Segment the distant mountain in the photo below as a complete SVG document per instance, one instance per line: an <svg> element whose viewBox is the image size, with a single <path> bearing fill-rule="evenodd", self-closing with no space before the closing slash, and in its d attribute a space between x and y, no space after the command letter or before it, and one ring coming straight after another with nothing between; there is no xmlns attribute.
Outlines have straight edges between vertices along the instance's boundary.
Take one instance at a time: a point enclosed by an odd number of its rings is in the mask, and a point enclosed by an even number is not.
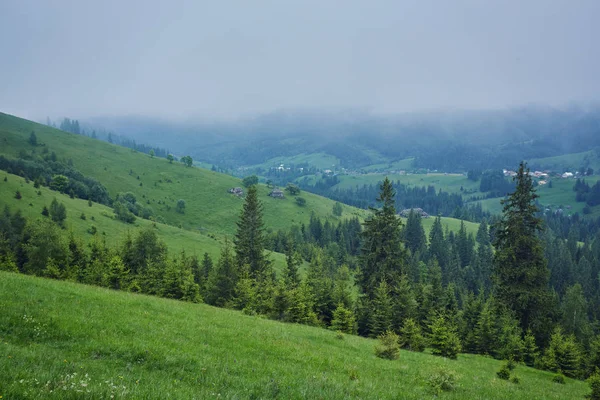
<svg viewBox="0 0 600 400"><path fill-rule="evenodd" d="M339 158L343 167L356 168L380 162L388 162L415 156L414 166L449 171L458 171L515 166L521 159L541 158L585 151L600 145L600 107L560 109L541 107L525 107L516 109L489 111L453 111L406 114L390 116L347 112L328 113L281 111L248 119L214 122L175 122L147 117L119 117L90 119L87 123L106 128L140 141L182 152L188 152L196 159L226 167L250 166L262 163L275 156L293 156L303 153L323 152Z"/></svg>

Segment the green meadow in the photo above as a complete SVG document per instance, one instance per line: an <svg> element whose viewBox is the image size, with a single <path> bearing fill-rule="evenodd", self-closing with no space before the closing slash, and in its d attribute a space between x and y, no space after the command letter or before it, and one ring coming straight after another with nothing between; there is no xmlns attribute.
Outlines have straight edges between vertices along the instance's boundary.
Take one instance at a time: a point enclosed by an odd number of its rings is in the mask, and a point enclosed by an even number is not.
<svg viewBox="0 0 600 400"><path fill-rule="evenodd" d="M582 399L589 390L584 382L567 379L565 385L553 383L551 373L520 366L513 372L521 379L518 384L498 379L496 374L503 362L480 356L460 354L457 360L450 360L425 353L401 352L398 360L390 361L375 357L373 350L376 341L346 334L340 339L336 333L325 329L282 323L210 306L175 301L4 272L0 272L0 396L4 399L201 399L212 398L235 399L502 399ZM456 376L454 390L436 394L429 382L442 371Z"/></svg>

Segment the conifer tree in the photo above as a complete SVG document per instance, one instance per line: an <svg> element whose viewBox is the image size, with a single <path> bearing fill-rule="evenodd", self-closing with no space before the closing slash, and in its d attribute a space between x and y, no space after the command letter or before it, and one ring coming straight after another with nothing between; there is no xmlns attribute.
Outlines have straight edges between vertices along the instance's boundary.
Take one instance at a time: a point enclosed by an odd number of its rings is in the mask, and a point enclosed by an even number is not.
<svg viewBox="0 0 600 400"><path fill-rule="evenodd" d="M581 353L573 335L567 336L564 335L561 327L557 326L552 333L549 345L544 354L542 361L542 366L546 369L557 372L560 372L567 376L575 378L579 376L581 365Z"/></svg>
<svg viewBox="0 0 600 400"><path fill-rule="evenodd" d="M530 330L528 330L525 335L523 341L523 362L528 366L532 367L536 364L539 354L538 348L535 341L535 338Z"/></svg>
<svg viewBox="0 0 600 400"><path fill-rule="evenodd" d="M237 223L237 231L234 241L237 267L247 264L249 268L250 277L254 279L262 279L270 274L270 262L264 254L264 241L263 207L261 203L258 199L256 186L252 185L248 190L240 217Z"/></svg>
<svg viewBox="0 0 600 400"><path fill-rule="evenodd" d="M330 329L341 332L351 334L356 334L356 322L354 314L351 310L346 308L341 302L334 311L333 316L331 323Z"/></svg>
<svg viewBox="0 0 600 400"><path fill-rule="evenodd" d="M107 284L109 288L117 290L122 290L128 286L128 274L129 272L120 257L116 254L110 258L108 263L107 270Z"/></svg>
<svg viewBox="0 0 600 400"><path fill-rule="evenodd" d="M411 318L407 318L404 322L402 327L400 330L400 346L408 350L418 352L422 352L425 347L425 340L422 334L420 326Z"/></svg>
<svg viewBox="0 0 600 400"><path fill-rule="evenodd" d="M412 254L424 251L426 244L426 239L424 230L421 221L421 216L412 210L409 213L404 231L404 238L406 246L410 250Z"/></svg>
<svg viewBox="0 0 600 400"><path fill-rule="evenodd" d="M452 359L456 359L458 354L461 350L461 345L460 340L453 326L443 315L440 315L433 319L430 328L431 333L429 336L429 343L432 349L432 354L446 357Z"/></svg>
<svg viewBox="0 0 600 400"><path fill-rule="evenodd" d="M447 244L441 222L441 216L437 216L435 219L429 234L429 258L435 258L443 271L447 265L448 251Z"/></svg>
<svg viewBox="0 0 600 400"><path fill-rule="evenodd" d="M206 251L203 256L200 272L200 276L198 278L202 295L205 296L207 292L208 288L208 281L211 273L213 269L213 262L209 254Z"/></svg>
<svg viewBox="0 0 600 400"><path fill-rule="evenodd" d="M392 329L392 301L389 294L389 287L383 279L375 290L374 297L372 301L369 322L370 337L377 337Z"/></svg>
<svg viewBox="0 0 600 400"><path fill-rule="evenodd" d="M494 289L499 302L514 312L519 320L522 329L531 329L538 340L542 340L549 328L547 320L549 299L550 295L548 287L549 273L541 242L537 235L542 229L540 218L535 215L538 211L534 201L539 197L535 192L532 179L526 166L522 161L515 178L516 182L516 189L507 199L502 200L503 208L503 217L497 225L495 245L497 250L494 257L494 269L493 276L495 285Z"/></svg>
<svg viewBox="0 0 600 400"><path fill-rule="evenodd" d="M477 352L480 354L494 354L497 348L496 343L497 332L496 327L496 312L493 298L489 298L484 304L479 317L475 330L475 337Z"/></svg>
<svg viewBox="0 0 600 400"><path fill-rule="evenodd" d="M216 267L212 271L208 281L206 303L220 307L229 305L234 296L234 292L237 282L237 273L230 243L226 237L224 246L222 248L220 258Z"/></svg>
<svg viewBox="0 0 600 400"><path fill-rule="evenodd" d="M383 206L379 209L371 208L373 215L364 222L363 243L360 258L360 270L357 281L362 293L370 299L375 298L375 293L381 281L385 281L388 284L393 284L397 277L405 271L406 255L402 247L401 234L401 228L402 222L396 214L395 205L395 192L390 181L387 177L380 186L380 193L377 200Z"/></svg>
<svg viewBox="0 0 600 400"><path fill-rule="evenodd" d="M417 312L418 304L413 293L407 277L403 275L394 286L390 288L390 292L392 307L392 329L397 332L399 332L406 319L417 317Z"/></svg>

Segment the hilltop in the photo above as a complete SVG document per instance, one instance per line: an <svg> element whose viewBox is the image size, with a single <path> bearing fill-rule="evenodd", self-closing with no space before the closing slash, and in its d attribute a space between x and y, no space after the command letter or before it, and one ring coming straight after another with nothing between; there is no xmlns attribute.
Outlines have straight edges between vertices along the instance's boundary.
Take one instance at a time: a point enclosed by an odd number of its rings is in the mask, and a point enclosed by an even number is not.
<svg viewBox="0 0 600 400"><path fill-rule="evenodd" d="M63 131L5 114L0 114L0 154L15 158L21 154L30 155L34 149L38 154L45 147L59 159L68 161L83 174L97 179L107 188L111 197L120 192L133 192L138 200L146 203L169 224L200 232L231 235L235 230L235 225L243 200L228 193L229 188L241 186L241 180L227 175L197 167L189 168L178 162L170 163L165 159L153 157L122 147ZM304 207L297 205L292 196L282 200L269 197L270 188L259 184L259 196L264 205L264 224L274 230L288 228L293 224L309 223L311 212L323 220L338 221L332 213L334 201L305 192L300 195L307 201ZM365 215L365 211L343 205L342 218ZM31 132L35 132L40 145L34 148L27 142ZM186 201L185 214L176 212L176 203L180 198Z"/></svg>
<svg viewBox="0 0 600 400"><path fill-rule="evenodd" d="M334 332L300 325L286 324L200 304L193 304L8 273L0 272L0 376L0 396L7 399L18 398L78 399L83 398L212 398L340 398L418 399L435 397L428 381L442 370L456 375L456 389L439 396L448 399L481 398L510 399L553 399L582 398L588 391L584 382L567 379L565 386L553 383L551 373L518 366L515 372L522 381L518 384L498 379L496 373L502 363L487 357L463 354L455 361L422 353L402 351L399 360L392 361L376 358L373 352L374 340L345 334L341 341Z"/></svg>

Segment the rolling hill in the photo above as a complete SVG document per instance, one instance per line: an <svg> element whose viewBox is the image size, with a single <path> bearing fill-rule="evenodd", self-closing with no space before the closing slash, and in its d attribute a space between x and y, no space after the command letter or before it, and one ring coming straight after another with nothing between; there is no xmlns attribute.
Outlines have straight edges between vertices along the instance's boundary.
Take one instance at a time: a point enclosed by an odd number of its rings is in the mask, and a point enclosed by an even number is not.
<svg viewBox="0 0 600 400"><path fill-rule="evenodd" d="M283 399L320 398L325 399L413 399L434 398L457 399L581 399L588 391L585 383L568 379L564 385L553 383L551 373L520 366L513 372L521 379L519 384L497 379L496 374L503 362L480 356L461 354L455 361L422 353L401 351L399 359L392 361L376 358L373 351L375 340L346 335L340 340L335 332L301 325L286 324L200 304L186 303L9 273L0 272L0 396L5 399L28 398L60 399L103 398L160 399L168 398ZM429 382L448 373L456 378L454 390L435 395Z"/></svg>

